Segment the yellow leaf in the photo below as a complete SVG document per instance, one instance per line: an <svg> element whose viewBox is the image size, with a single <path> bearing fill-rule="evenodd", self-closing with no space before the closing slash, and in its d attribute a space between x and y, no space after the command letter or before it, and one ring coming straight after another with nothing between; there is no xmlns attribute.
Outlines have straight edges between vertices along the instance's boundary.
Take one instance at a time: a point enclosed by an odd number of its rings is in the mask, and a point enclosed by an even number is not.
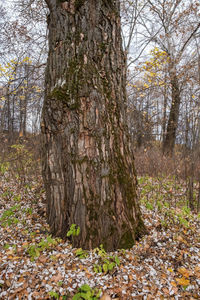
<svg viewBox="0 0 200 300"><path fill-rule="evenodd" d="M181 278L175 278L179 285L186 286L188 286L190 283L191 282L183 277Z"/></svg>
<svg viewBox="0 0 200 300"><path fill-rule="evenodd" d="M173 269L171 268L166 269L170 272L173 272Z"/></svg>
<svg viewBox="0 0 200 300"><path fill-rule="evenodd" d="M187 278L189 278L190 274L191 276L191 271L188 270L183 267L181 268L179 268L178 271L181 275Z"/></svg>

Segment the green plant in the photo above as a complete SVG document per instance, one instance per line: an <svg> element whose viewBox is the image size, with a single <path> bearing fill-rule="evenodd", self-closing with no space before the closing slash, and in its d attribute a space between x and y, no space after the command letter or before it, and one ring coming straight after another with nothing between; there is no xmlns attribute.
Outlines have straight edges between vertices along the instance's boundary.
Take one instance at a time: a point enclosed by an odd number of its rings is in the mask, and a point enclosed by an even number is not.
<svg viewBox="0 0 200 300"><path fill-rule="evenodd" d="M153 206L150 202L146 202L146 205L145 205L148 210L153 210L154 207Z"/></svg>
<svg viewBox="0 0 200 300"><path fill-rule="evenodd" d="M31 261L33 261L38 257L39 257L41 252L53 247L53 246L57 245L60 240L61 239L57 239L59 238L54 239L50 236L46 236L48 237L46 239L42 239L39 243L30 245L27 247L26 245L27 251L27 252L31 258Z"/></svg>
<svg viewBox="0 0 200 300"><path fill-rule="evenodd" d="M0 163L0 173L3 177L9 169L10 164L8 163L10 162L2 162L4 163Z"/></svg>
<svg viewBox="0 0 200 300"><path fill-rule="evenodd" d="M10 188L7 188L4 193L0 194L2 195L0 196L6 200L10 200L12 198L13 194L13 193Z"/></svg>
<svg viewBox="0 0 200 300"><path fill-rule="evenodd" d="M98 263L94 265L94 272L99 273L106 273L113 270L115 267L120 265L120 258L119 260L118 256L114 256L108 255L104 249L102 244L101 243L100 248L96 248L93 250L99 257L99 261Z"/></svg>
<svg viewBox="0 0 200 300"><path fill-rule="evenodd" d="M78 289L78 293L73 296L72 300L84 300L82 299L89 300L97 300L99 299L101 294L101 290L91 288L89 285L85 284L83 285Z"/></svg>
<svg viewBox="0 0 200 300"><path fill-rule="evenodd" d="M4 250L5 248L6 250L10 248L11 246L9 244L5 244L4 246Z"/></svg>
<svg viewBox="0 0 200 300"><path fill-rule="evenodd" d="M33 209L31 208L26 208L23 210L26 214L31 215L32 215L33 211Z"/></svg>
<svg viewBox="0 0 200 300"><path fill-rule="evenodd" d="M159 211L162 211L162 203L159 201L157 201L157 206Z"/></svg>
<svg viewBox="0 0 200 300"><path fill-rule="evenodd" d="M13 198L14 201L19 202L21 201L21 195L15 195Z"/></svg>
<svg viewBox="0 0 200 300"><path fill-rule="evenodd" d="M160 221L163 228L167 228L168 226L167 222L166 221L166 220L161 219Z"/></svg>
<svg viewBox="0 0 200 300"><path fill-rule="evenodd" d="M178 218L180 225L181 223L184 227L188 228L189 226L189 222L183 217L181 216L183 215L178 214Z"/></svg>
<svg viewBox="0 0 200 300"><path fill-rule="evenodd" d="M18 204L3 212L2 217L0 219L1 225L2 227L11 226L13 224L17 224L19 223L19 219L15 216L16 212L20 210L21 206Z"/></svg>
<svg viewBox="0 0 200 300"><path fill-rule="evenodd" d="M88 256L88 252L87 251L82 249L83 248L78 248L75 253L77 257L78 256L80 259L84 259Z"/></svg>
<svg viewBox="0 0 200 300"><path fill-rule="evenodd" d="M75 224L72 224L70 227L70 229L67 233L67 237L74 236L78 236L80 233L80 227Z"/></svg>
<svg viewBox="0 0 200 300"><path fill-rule="evenodd" d="M38 247L36 247L38 246L34 244L29 246L28 247L27 251L30 257L31 257L31 261L32 261L36 260L34 259L40 256L40 251L42 250Z"/></svg>
<svg viewBox="0 0 200 300"><path fill-rule="evenodd" d="M189 207L185 206L182 208L183 214L188 215L192 214L191 213L191 211Z"/></svg>
<svg viewBox="0 0 200 300"><path fill-rule="evenodd" d="M59 299L59 294L58 293L54 291L51 291L48 293L50 297L57 299Z"/></svg>
<svg viewBox="0 0 200 300"><path fill-rule="evenodd" d="M169 203L165 201L164 203L164 207L169 208L170 208L170 204Z"/></svg>

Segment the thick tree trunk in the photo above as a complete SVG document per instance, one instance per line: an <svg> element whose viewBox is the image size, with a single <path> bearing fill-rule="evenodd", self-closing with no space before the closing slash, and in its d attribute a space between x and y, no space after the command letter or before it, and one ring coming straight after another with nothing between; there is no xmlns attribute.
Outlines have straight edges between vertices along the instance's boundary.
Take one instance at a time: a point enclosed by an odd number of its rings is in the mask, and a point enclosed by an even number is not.
<svg viewBox="0 0 200 300"><path fill-rule="evenodd" d="M181 100L180 93L179 84L177 76L175 72L170 72L171 81L172 95L172 101L167 127L167 129L163 144L163 153L165 154L172 155L174 150L175 143L176 137L176 133L178 125L179 111Z"/></svg>
<svg viewBox="0 0 200 300"><path fill-rule="evenodd" d="M65 237L71 224L76 224L80 226L81 231L79 236L73 239L73 245L85 248L92 248L98 246L102 243L107 250L131 247L136 239L146 231L142 221L136 193L136 175L125 122L126 116L125 61L121 44L119 6L119 1L103 0L73 0L62 3L51 0L45 0L51 9L48 21L49 29L49 53L46 72L46 92L43 110L42 128L43 138L43 175L47 196L47 213L51 231L54 235Z"/></svg>

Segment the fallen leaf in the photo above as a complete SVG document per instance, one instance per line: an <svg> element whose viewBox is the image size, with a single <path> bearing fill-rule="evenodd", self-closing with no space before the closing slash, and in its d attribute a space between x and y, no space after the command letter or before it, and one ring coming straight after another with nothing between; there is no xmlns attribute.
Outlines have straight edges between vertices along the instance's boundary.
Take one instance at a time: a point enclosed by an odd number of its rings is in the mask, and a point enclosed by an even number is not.
<svg viewBox="0 0 200 300"><path fill-rule="evenodd" d="M177 286L176 282L172 281L171 284L173 287L177 287Z"/></svg>
<svg viewBox="0 0 200 300"><path fill-rule="evenodd" d="M62 280L63 276L59 273L57 275L53 276L52 275L51 281L53 281L57 283L57 282Z"/></svg>
<svg viewBox="0 0 200 300"><path fill-rule="evenodd" d="M173 272L173 269L171 268L166 269L170 272Z"/></svg>
<svg viewBox="0 0 200 300"><path fill-rule="evenodd" d="M191 282L183 277L181 278L175 278L179 285L186 286L188 286L190 283Z"/></svg>
<svg viewBox="0 0 200 300"><path fill-rule="evenodd" d="M178 269L178 272L183 276L187 278L189 278L190 275L191 277L192 273L192 272L183 267L182 267Z"/></svg>
<svg viewBox="0 0 200 300"><path fill-rule="evenodd" d="M169 294L169 290L167 288L163 288L162 290L165 294Z"/></svg>
<svg viewBox="0 0 200 300"><path fill-rule="evenodd" d="M46 255L41 255L38 259L39 262L43 263L43 264L47 262L47 260L48 260Z"/></svg>
<svg viewBox="0 0 200 300"><path fill-rule="evenodd" d="M105 294L99 299L102 300L112 300L110 296L106 294Z"/></svg>

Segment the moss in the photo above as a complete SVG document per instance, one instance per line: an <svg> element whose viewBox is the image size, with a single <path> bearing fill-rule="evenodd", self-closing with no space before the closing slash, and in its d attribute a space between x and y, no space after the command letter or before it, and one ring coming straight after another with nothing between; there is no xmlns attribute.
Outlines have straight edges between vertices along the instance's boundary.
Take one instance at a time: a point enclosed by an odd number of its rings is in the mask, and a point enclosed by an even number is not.
<svg viewBox="0 0 200 300"><path fill-rule="evenodd" d="M135 239L138 240L143 236L149 233L147 229L144 224L144 223L141 218L142 217L139 217L139 221L136 229L135 235Z"/></svg>
<svg viewBox="0 0 200 300"><path fill-rule="evenodd" d="M75 159L74 162L79 164L80 165L84 163L85 162L89 162L88 156L85 156L80 159Z"/></svg>
<svg viewBox="0 0 200 300"><path fill-rule="evenodd" d="M50 96L51 97L57 99L55 100L64 101L69 101L69 95L67 95L66 91L61 88L55 88L52 92Z"/></svg>
<svg viewBox="0 0 200 300"><path fill-rule="evenodd" d="M49 96L51 98L53 98L57 100L58 101L62 101L62 102L67 104L68 108L72 110L78 109L80 105L80 101L79 101L78 97L74 97L74 100L76 101L72 101L70 95L67 90L60 87L58 88L56 87L51 93Z"/></svg>
<svg viewBox="0 0 200 300"><path fill-rule="evenodd" d="M130 231L126 231L121 238L121 240L120 240L118 248L121 249L129 249L133 246L135 241L134 240L132 236L132 233Z"/></svg>
<svg viewBox="0 0 200 300"><path fill-rule="evenodd" d="M116 4L116 1L114 0L103 0L103 3L107 6L111 8L113 13L115 13L116 16L119 16L119 13L118 8Z"/></svg>
<svg viewBox="0 0 200 300"><path fill-rule="evenodd" d="M89 208L89 221L93 221L96 220L97 221L98 220L98 216L97 212L93 209L93 206L90 210Z"/></svg>
<svg viewBox="0 0 200 300"><path fill-rule="evenodd" d="M85 1L86 0L75 0L75 4L74 5L76 10L79 10L83 5Z"/></svg>
<svg viewBox="0 0 200 300"><path fill-rule="evenodd" d="M110 5L116 4L114 3L117 1L114 0L103 0L104 3Z"/></svg>
<svg viewBox="0 0 200 300"><path fill-rule="evenodd" d="M102 41L99 45L99 49L103 52L105 52L107 45L107 43L103 42Z"/></svg>

